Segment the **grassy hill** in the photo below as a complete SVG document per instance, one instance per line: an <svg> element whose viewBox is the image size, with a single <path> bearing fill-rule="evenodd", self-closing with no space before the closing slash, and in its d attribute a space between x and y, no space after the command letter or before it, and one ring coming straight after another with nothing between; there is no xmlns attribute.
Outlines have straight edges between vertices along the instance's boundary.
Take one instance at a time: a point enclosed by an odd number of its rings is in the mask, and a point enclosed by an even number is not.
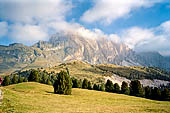
<svg viewBox="0 0 170 113"><path fill-rule="evenodd" d="M4 92L4 98L2 106L0 106L0 113L4 113L8 112L15 113L74 113L78 112L85 113L115 113L113 112L122 113L133 113L131 112L138 113L147 113L145 112L153 113L157 112L168 113L170 112L170 102L165 102L150 100L147 99L124 95L111 93L96 91L80 89L73 89L72 94L73 95L63 95L53 94L53 87L51 86L46 85L32 82L33 83L22 83L5 87L1 87Z"/></svg>

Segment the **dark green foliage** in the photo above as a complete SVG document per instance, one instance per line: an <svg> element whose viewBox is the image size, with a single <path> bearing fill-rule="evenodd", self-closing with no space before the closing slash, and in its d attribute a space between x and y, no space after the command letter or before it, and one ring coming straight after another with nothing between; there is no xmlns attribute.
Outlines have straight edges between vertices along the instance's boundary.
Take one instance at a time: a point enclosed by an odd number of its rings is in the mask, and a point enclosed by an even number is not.
<svg viewBox="0 0 170 113"><path fill-rule="evenodd" d="M46 84L48 85L52 85L52 83L48 78Z"/></svg>
<svg viewBox="0 0 170 113"><path fill-rule="evenodd" d="M152 92L151 93L151 88L148 86L144 88L145 94L145 98L151 98Z"/></svg>
<svg viewBox="0 0 170 113"><path fill-rule="evenodd" d="M106 85L102 84L100 86L100 91L105 91L105 86Z"/></svg>
<svg viewBox="0 0 170 113"><path fill-rule="evenodd" d="M105 91L108 92L113 92L114 90L114 86L111 80L107 80L106 84L105 85Z"/></svg>
<svg viewBox="0 0 170 113"><path fill-rule="evenodd" d="M9 77L10 76L5 76L3 81L2 84L4 86L10 85L11 81Z"/></svg>
<svg viewBox="0 0 170 113"><path fill-rule="evenodd" d="M162 100L166 100L164 101L170 100L170 92L166 87L161 93Z"/></svg>
<svg viewBox="0 0 170 113"><path fill-rule="evenodd" d="M82 87L84 89L88 89L88 80L86 78L83 80Z"/></svg>
<svg viewBox="0 0 170 113"><path fill-rule="evenodd" d="M12 80L11 79L12 84L17 84L18 82L18 75L13 75Z"/></svg>
<svg viewBox="0 0 170 113"><path fill-rule="evenodd" d="M92 85L90 81L88 83L88 89L91 90L92 89Z"/></svg>
<svg viewBox="0 0 170 113"><path fill-rule="evenodd" d="M39 82L40 78L39 77L39 72L36 70L32 70L28 78L28 81L32 81Z"/></svg>
<svg viewBox="0 0 170 113"><path fill-rule="evenodd" d="M44 72L41 79L41 83L42 83L46 84L48 79L48 75L45 73Z"/></svg>
<svg viewBox="0 0 170 113"><path fill-rule="evenodd" d="M19 77L18 82L18 83L22 83L24 79L24 77Z"/></svg>
<svg viewBox="0 0 170 113"><path fill-rule="evenodd" d="M132 81L131 80L130 87L130 95L141 97L145 96L144 95L144 92L141 84L140 81L136 80Z"/></svg>
<svg viewBox="0 0 170 113"><path fill-rule="evenodd" d="M76 78L72 78L72 80L73 86L71 87L76 88L80 88L80 84L78 80Z"/></svg>
<svg viewBox="0 0 170 113"><path fill-rule="evenodd" d="M23 82L28 82L28 81L27 77L24 77Z"/></svg>
<svg viewBox="0 0 170 113"><path fill-rule="evenodd" d="M62 71L58 74L57 79L57 81L56 79L54 85L53 83L54 89L54 93L68 95L70 95L72 91L72 79L71 81L70 77L67 72L63 71Z"/></svg>
<svg viewBox="0 0 170 113"><path fill-rule="evenodd" d="M152 99L156 100L160 100L161 98L161 92L159 88L155 87L156 88L152 89Z"/></svg>
<svg viewBox="0 0 170 113"><path fill-rule="evenodd" d="M128 83L124 81L123 80L121 87L121 93L124 94L129 95L130 93L129 86L128 88Z"/></svg>
<svg viewBox="0 0 170 113"><path fill-rule="evenodd" d="M118 93L120 93L120 87L118 83L116 83L114 84L114 88L113 92Z"/></svg>
<svg viewBox="0 0 170 113"><path fill-rule="evenodd" d="M99 86L96 84L93 85L93 90L99 90Z"/></svg>

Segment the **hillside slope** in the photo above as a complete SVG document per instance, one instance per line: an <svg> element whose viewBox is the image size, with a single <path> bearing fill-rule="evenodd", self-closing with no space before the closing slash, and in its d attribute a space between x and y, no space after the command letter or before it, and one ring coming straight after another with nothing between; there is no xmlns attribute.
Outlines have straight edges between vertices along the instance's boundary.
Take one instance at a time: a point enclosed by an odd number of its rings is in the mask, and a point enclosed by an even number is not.
<svg viewBox="0 0 170 113"><path fill-rule="evenodd" d="M53 94L53 90L52 86L45 85L37 83L21 83L19 84L13 85L1 88L4 92L4 98L2 106L0 106L0 113L10 112L17 113L19 112L22 113L72 113L78 112L85 113L83 112L94 113L117 113L115 112L124 113L133 113L131 112L140 113L153 113L157 112L166 113L170 112L170 102L165 102L150 100L147 99L124 95L111 93L96 91L87 90L81 89L73 89L72 94L73 95L63 95Z"/></svg>

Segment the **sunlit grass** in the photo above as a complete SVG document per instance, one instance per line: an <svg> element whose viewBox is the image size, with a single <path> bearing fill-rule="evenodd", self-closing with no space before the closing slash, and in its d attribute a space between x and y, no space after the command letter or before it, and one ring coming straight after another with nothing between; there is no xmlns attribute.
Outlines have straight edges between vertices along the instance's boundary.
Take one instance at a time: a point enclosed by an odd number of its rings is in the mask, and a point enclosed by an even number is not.
<svg viewBox="0 0 170 113"><path fill-rule="evenodd" d="M4 98L3 103L0 110L1 113L9 112L20 113L64 113L62 112L69 113L73 113L78 112L85 113L83 112L90 113L115 113L113 112L122 113L137 113L146 112L150 113L161 112L169 113L170 111L170 102L165 102L150 100L142 98L135 97L118 94L103 92L90 90L80 89L73 89L72 91L72 95L63 95L53 94L53 87L51 86L41 84L37 83L20 83L22 84L13 85L2 88L4 92Z"/></svg>

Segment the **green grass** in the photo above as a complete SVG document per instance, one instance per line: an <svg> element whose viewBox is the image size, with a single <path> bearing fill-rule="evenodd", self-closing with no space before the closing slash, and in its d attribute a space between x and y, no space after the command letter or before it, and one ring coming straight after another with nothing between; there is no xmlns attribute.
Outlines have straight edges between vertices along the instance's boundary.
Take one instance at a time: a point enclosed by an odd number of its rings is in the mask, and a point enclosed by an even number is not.
<svg viewBox="0 0 170 113"><path fill-rule="evenodd" d="M78 112L85 113L143 113L153 113L157 112L164 113L169 113L170 111L170 102L157 101L141 98L129 96L118 94L103 92L90 90L80 89L73 89L72 94L73 95L63 95L53 94L53 87L51 86L41 84L31 82L33 83L22 83L5 87L2 88L2 89L4 93L4 98L3 103L0 107L0 113L74 113Z"/></svg>

